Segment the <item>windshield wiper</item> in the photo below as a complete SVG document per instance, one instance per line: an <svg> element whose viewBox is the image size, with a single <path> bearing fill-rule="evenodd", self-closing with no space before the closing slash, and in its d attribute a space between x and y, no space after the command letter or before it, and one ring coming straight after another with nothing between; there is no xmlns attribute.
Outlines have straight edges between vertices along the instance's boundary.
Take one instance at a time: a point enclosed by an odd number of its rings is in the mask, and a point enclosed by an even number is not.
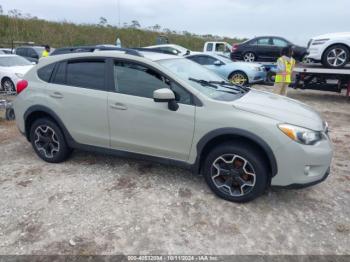
<svg viewBox="0 0 350 262"><path fill-rule="evenodd" d="M193 81L198 83L202 85L203 86L207 86L211 87L215 89L219 89L218 88L215 84L214 86L215 83L212 83L208 81L200 79L190 78L188 79L191 81Z"/></svg>
<svg viewBox="0 0 350 262"><path fill-rule="evenodd" d="M233 92L226 90L219 89L217 85L219 85L213 81L208 81L199 79L189 78L190 81L193 81L198 83L205 87L209 87L218 90L216 91L232 94L236 94L241 93L243 92L238 89L235 89L227 87L224 86L224 88L237 91L238 92Z"/></svg>
<svg viewBox="0 0 350 262"><path fill-rule="evenodd" d="M230 82L222 81L209 81L209 83L224 86L227 88L233 89L239 91L237 90L242 90L246 92L250 91L250 88L248 87L246 87L239 85L234 84Z"/></svg>

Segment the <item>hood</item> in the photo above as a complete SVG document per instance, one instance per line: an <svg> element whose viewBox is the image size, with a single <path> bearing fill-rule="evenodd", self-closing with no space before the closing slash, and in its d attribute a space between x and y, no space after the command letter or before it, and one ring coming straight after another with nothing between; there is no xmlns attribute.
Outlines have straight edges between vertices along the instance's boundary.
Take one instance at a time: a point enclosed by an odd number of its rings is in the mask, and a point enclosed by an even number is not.
<svg viewBox="0 0 350 262"><path fill-rule="evenodd" d="M261 67L262 65L258 63L248 62L235 61L230 64L232 64L238 66L250 67L254 68L257 67Z"/></svg>
<svg viewBox="0 0 350 262"><path fill-rule="evenodd" d="M274 119L282 123L286 123L306 128L317 131L323 130L323 122L319 114L308 106L295 100L284 97L274 94L253 89L251 91L241 98L237 100L233 103L235 107L242 110L247 111Z"/></svg>
<svg viewBox="0 0 350 262"><path fill-rule="evenodd" d="M24 66L18 66L8 67L9 71L10 71L14 73L19 73L24 75L34 66L32 65L28 65Z"/></svg>
<svg viewBox="0 0 350 262"><path fill-rule="evenodd" d="M350 38L350 32L339 32L337 33L332 33L320 35L312 38L314 40L322 39L333 38Z"/></svg>

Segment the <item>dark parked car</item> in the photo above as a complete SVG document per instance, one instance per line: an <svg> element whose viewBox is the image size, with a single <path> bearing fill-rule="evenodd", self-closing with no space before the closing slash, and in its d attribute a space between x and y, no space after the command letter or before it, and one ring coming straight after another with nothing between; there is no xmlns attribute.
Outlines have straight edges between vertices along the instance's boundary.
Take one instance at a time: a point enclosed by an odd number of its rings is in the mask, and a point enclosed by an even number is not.
<svg viewBox="0 0 350 262"><path fill-rule="evenodd" d="M261 61L268 62L276 62L283 48L289 45L293 46L294 52L294 58L299 61L303 60L307 54L307 48L298 46L293 44L289 41L281 37L269 36L264 36L260 37L257 37L239 44L234 44L232 49L231 56L231 60L243 60L247 62Z"/></svg>
<svg viewBox="0 0 350 262"><path fill-rule="evenodd" d="M42 54L43 50L44 52L44 47L42 46L20 46L22 47L17 47L15 50L15 54L16 54L23 57L32 62L33 62L37 63Z"/></svg>

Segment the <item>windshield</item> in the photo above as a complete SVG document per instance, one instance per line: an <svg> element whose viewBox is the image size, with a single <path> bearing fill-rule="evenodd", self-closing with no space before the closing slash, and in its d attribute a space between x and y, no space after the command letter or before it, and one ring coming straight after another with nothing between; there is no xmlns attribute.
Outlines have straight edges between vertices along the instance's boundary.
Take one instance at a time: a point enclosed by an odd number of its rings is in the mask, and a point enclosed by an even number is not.
<svg viewBox="0 0 350 262"><path fill-rule="evenodd" d="M207 85L198 81L192 81L195 80L202 80L210 82L225 82L226 80L222 78L218 75L198 64L187 59L167 59L158 61L158 63L162 65L168 69L202 93L211 98L216 100L225 101L231 101L237 98L237 93L232 93L232 89L222 86L216 86L216 83Z"/></svg>
<svg viewBox="0 0 350 262"><path fill-rule="evenodd" d="M5 57L0 57L0 66L6 67L17 66L24 66L31 65L31 62L30 62L26 59L22 57L18 56L3 56Z"/></svg>
<svg viewBox="0 0 350 262"><path fill-rule="evenodd" d="M227 64L229 63L233 63L233 61L227 57L228 56L217 54L219 55L214 56L214 57Z"/></svg>
<svg viewBox="0 0 350 262"><path fill-rule="evenodd" d="M44 47L33 47L33 48L39 55L46 49Z"/></svg>

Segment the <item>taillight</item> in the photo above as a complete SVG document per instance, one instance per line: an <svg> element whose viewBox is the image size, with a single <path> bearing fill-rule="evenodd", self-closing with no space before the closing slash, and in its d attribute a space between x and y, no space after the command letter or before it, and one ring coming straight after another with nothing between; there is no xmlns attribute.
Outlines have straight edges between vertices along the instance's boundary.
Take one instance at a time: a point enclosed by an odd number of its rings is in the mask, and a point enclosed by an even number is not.
<svg viewBox="0 0 350 262"><path fill-rule="evenodd" d="M237 44L233 44L232 49L231 51L234 52L238 49L239 45Z"/></svg>
<svg viewBox="0 0 350 262"><path fill-rule="evenodd" d="M17 82L17 84L16 88L17 94L19 94L28 86L28 82L25 80L19 80L21 81Z"/></svg>

